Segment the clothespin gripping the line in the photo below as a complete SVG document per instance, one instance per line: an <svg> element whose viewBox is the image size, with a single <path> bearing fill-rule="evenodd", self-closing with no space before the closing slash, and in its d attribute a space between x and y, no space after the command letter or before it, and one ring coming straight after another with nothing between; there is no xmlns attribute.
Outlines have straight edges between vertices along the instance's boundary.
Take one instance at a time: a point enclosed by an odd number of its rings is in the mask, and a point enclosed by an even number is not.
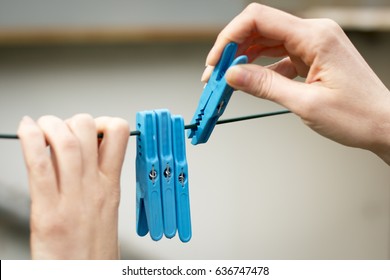
<svg viewBox="0 0 390 280"><path fill-rule="evenodd" d="M199 103L192 120L191 123L197 125L189 131L188 138L192 138L191 143L194 145L207 142L219 118L223 113L229 101L234 89L228 85L225 78L225 74L229 67L234 65L247 63L248 59L246 56L240 56L236 58L235 57L238 47L236 43L229 43L225 48L222 55L202 93Z"/></svg>
<svg viewBox="0 0 390 280"><path fill-rule="evenodd" d="M177 224L179 237L182 242L187 242L191 239L192 235L191 219L190 210L189 190L188 175L188 166L186 158L186 148L185 143L184 122L182 116L172 116L172 128L174 137L173 138L173 148L175 164L175 175L176 206Z"/></svg>
<svg viewBox="0 0 390 280"><path fill-rule="evenodd" d="M226 119L224 119L217 121L216 125L230 123L248 120L273 116L284 114L292 113L291 111L287 110L283 110L279 111L269 112L259 114L249 115L238 117ZM19 139L18 135L14 134L7 134L1 133L0 135L0 139L8 139L15 140ZM197 128L197 124L188 124L184 126L185 131L186 130L190 130L188 129L194 130ZM129 136L139 136L141 132L138 130L133 130L135 131L131 131ZM104 135L102 133L97 135L98 138L103 138Z"/></svg>
<svg viewBox="0 0 390 280"><path fill-rule="evenodd" d="M137 127L141 134L137 136L136 177L136 230L139 236L144 236L149 232L152 239L156 241L162 238L163 234L163 223L161 199L161 188L160 183L161 177L160 166L157 143L155 140L157 139L157 129L156 118L154 112L148 111L143 112L138 112L136 116Z"/></svg>
<svg viewBox="0 0 390 280"><path fill-rule="evenodd" d="M157 137L156 141L158 146L158 153L160 164L160 169L163 175L160 180L161 184L161 195L163 219L164 234L167 238L171 238L175 236L177 228L176 221L175 185L174 179L175 173L174 166L173 141L171 114L168 109L161 109L159 110L155 110L157 127Z"/></svg>
<svg viewBox="0 0 390 280"><path fill-rule="evenodd" d="M149 232L152 239L156 241L162 238L163 234L168 238L173 238L178 230L180 240L187 243L192 237L188 184L188 167L186 158L185 145L184 122L182 116L171 116L170 112L165 109L161 110L138 112L136 117L137 121L137 126L140 132L137 136L136 181L136 197L137 231L138 235L144 236Z"/></svg>

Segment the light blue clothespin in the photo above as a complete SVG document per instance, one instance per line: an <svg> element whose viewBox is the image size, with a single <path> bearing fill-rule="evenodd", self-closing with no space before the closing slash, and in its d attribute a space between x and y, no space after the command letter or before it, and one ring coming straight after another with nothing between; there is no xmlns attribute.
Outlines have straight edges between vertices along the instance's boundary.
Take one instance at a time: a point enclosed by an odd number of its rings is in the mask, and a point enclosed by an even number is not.
<svg viewBox="0 0 390 280"><path fill-rule="evenodd" d="M160 177L161 177L157 143L157 130L155 113L152 111L146 111L136 113L137 129L141 132L137 137L136 176L136 230L139 236L144 236L149 232L152 239L156 241L162 238L163 234L163 223L161 199L161 192Z"/></svg>
<svg viewBox="0 0 390 280"><path fill-rule="evenodd" d="M224 50L220 60L216 66L200 98L198 106L191 122L191 124L197 124L196 128L191 128L188 134L188 138L192 138L191 143L194 145L207 142L219 118L223 113L229 101L233 91L233 88L226 83L225 74L228 68L231 66L239 64L244 64L248 62L248 58L245 56L241 56L234 59L238 48L237 43L229 43Z"/></svg>
<svg viewBox="0 0 390 280"><path fill-rule="evenodd" d="M175 164L175 179L176 201L177 206L176 208L177 222L179 237L182 242L187 242L191 239L192 233L191 225L190 206L189 194L188 173L188 166L186 158L185 136L184 129L184 119L180 116L172 116L173 142L173 149Z"/></svg>
<svg viewBox="0 0 390 280"><path fill-rule="evenodd" d="M176 214L175 191L175 182L174 178L175 174L173 151L172 132L172 124L170 110L162 109L159 110L155 110L157 126L157 134L158 152L160 164L160 168L162 176L160 176L161 188L161 194L163 214L164 233L167 238L171 238L175 236L177 228L176 223Z"/></svg>
<svg viewBox="0 0 390 280"><path fill-rule="evenodd" d="M138 112L136 117L137 127L140 133L137 137L136 182L137 234L144 237L149 231L152 239L156 241L162 238L163 234L169 238L175 237L176 231L178 231L181 242L188 242L192 237L188 183L188 167L186 157L184 127L184 119L180 116L171 116L170 112L165 109L161 110Z"/></svg>

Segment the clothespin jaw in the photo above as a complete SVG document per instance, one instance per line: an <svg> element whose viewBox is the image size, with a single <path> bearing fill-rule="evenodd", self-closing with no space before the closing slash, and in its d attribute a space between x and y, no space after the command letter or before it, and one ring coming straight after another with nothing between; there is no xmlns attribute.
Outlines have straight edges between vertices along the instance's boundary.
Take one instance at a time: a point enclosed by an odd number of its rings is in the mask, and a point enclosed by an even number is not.
<svg viewBox="0 0 390 280"><path fill-rule="evenodd" d="M137 127L141 134L137 136L136 177L136 229L139 236L144 236L149 232L152 239L157 241L163 237L163 224L161 200L160 177L161 177L160 166L158 155L157 138L157 129L155 113L151 111L146 111L144 112L138 112L136 116Z"/></svg>
<svg viewBox="0 0 390 280"><path fill-rule="evenodd" d="M187 242L191 239L192 235L191 223L190 206L189 194L188 171L188 166L186 158L185 136L184 129L184 119L180 116L172 116L172 123L173 135L176 135L173 138L173 148L175 164L175 177L176 203L177 226L180 240L183 242Z"/></svg>
<svg viewBox="0 0 390 280"><path fill-rule="evenodd" d="M234 89L228 85L225 78L225 74L229 67L234 65L247 63L248 59L246 56L242 56L235 58L238 46L236 43L229 43L224 50L220 60L216 66L200 98L199 103L192 120L190 124L196 124L196 127L191 129L188 134L188 138L192 138L191 144L195 145L207 142L219 118L223 113L229 101Z"/></svg>

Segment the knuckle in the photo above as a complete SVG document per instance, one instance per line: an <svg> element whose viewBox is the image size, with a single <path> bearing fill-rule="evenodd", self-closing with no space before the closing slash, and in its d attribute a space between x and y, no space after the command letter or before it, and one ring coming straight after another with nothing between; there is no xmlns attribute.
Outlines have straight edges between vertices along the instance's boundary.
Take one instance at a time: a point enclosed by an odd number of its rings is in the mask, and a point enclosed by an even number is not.
<svg viewBox="0 0 390 280"><path fill-rule="evenodd" d="M61 153L74 153L80 150L80 142L76 136L72 134L65 134L63 135L58 135L57 139L55 141L56 143L54 144L58 147L58 151L61 151Z"/></svg>
<svg viewBox="0 0 390 280"><path fill-rule="evenodd" d="M106 202L106 197L104 193L105 192L95 192L92 198L93 204L96 209L103 209Z"/></svg>
<svg viewBox="0 0 390 280"><path fill-rule="evenodd" d="M33 215L31 217L31 231L37 233L44 236L62 236L66 235L70 227L69 223L71 222L67 216L57 212L55 214L45 213L47 214Z"/></svg>
<svg viewBox="0 0 390 280"><path fill-rule="evenodd" d="M302 118L306 120L307 120L311 119L314 115L318 114L318 107L317 102L312 102L312 99L307 97L304 100L303 98L300 108L299 113Z"/></svg>
<svg viewBox="0 0 390 280"><path fill-rule="evenodd" d="M78 114L73 116L70 120L70 126L77 127L87 127L94 126L94 120L92 116L88 114L82 113L84 114Z"/></svg>
<svg viewBox="0 0 390 280"><path fill-rule="evenodd" d="M269 7L266 6L256 2L252 2L244 9L243 14L247 17L254 20L262 17L263 14L267 13L268 10L269 12Z"/></svg>
<svg viewBox="0 0 390 280"><path fill-rule="evenodd" d="M64 137L61 141L61 145L64 150L77 150L79 147L79 141L74 137Z"/></svg>
<svg viewBox="0 0 390 280"><path fill-rule="evenodd" d="M331 103L332 101L326 93L321 91L322 90L318 89L318 92L312 92L312 94L309 94L305 95L305 97L301 99L301 103L298 109L298 112L301 117L306 120L310 120L313 119L313 116L317 116L321 114L321 111L322 113L325 107L327 111L332 106Z"/></svg>
<svg viewBox="0 0 390 280"><path fill-rule="evenodd" d="M47 157L41 156L39 157L34 157L29 163L28 161L27 167L29 170L31 172L35 174L45 176L49 173L51 172L51 162Z"/></svg>
<svg viewBox="0 0 390 280"><path fill-rule="evenodd" d="M338 40L339 36L344 33L342 29L334 20L330 19L315 19L314 22L314 27L313 32L315 32L315 36L319 38L319 40L323 43L332 43Z"/></svg>
<svg viewBox="0 0 390 280"><path fill-rule="evenodd" d="M245 9L244 12L248 12L250 13L259 11L260 8L261 10L262 5L258 3L254 2L253 2L249 4L248 5Z"/></svg>
<svg viewBox="0 0 390 280"><path fill-rule="evenodd" d="M252 2L246 7L240 15L241 18L245 20L252 20L262 16L261 15L264 11L264 6L258 3L254 2Z"/></svg>
<svg viewBox="0 0 390 280"><path fill-rule="evenodd" d="M38 127L34 126L19 126L18 132L17 133L20 137L28 139L35 139L43 136L43 134L41 130Z"/></svg>
<svg viewBox="0 0 390 280"><path fill-rule="evenodd" d="M326 34L331 35L337 35L343 32L342 29L338 23L331 19L318 19L317 21L317 25L322 35Z"/></svg>
<svg viewBox="0 0 390 280"><path fill-rule="evenodd" d="M310 46L305 46L306 48L311 50L315 53L324 53L329 52L329 48L334 48L338 46L343 43L344 37L344 32L340 26L333 20L329 19L307 19L303 21L305 21L307 28L307 37L310 38Z"/></svg>
<svg viewBox="0 0 390 280"><path fill-rule="evenodd" d="M82 114L77 114L72 117L72 119L74 119L76 121L80 122L84 122L88 123L89 122L93 122L93 118L90 114L84 113L80 113Z"/></svg>
<svg viewBox="0 0 390 280"><path fill-rule="evenodd" d="M101 189L100 191L97 191L92 194L90 198L91 200L91 205L95 210L100 211L104 210L105 209L111 208L111 206L118 207L120 202L120 190L115 188L114 189L106 190Z"/></svg>
<svg viewBox="0 0 390 280"><path fill-rule="evenodd" d="M40 126L51 123L52 122L56 119L56 117L52 115L43 115L45 116L41 116L37 121L37 122Z"/></svg>
<svg viewBox="0 0 390 280"><path fill-rule="evenodd" d="M274 78L274 72L272 71L262 71L262 73L257 74L252 81L252 85L251 86L254 90L255 96L267 99L272 99L271 92L272 87Z"/></svg>
<svg viewBox="0 0 390 280"><path fill-rule="evenodd" d="M340 31L341 29L340 25L335 21L333 19L325 18L324 19L320 19L318 20L320 24L326 28L327 30Z"/></svg>
<svg viewBox="0 0 390 280"><path fill-rule="evenodd" d="M48 115L39 118L38 123L44 133L45 137L49 144L51 146L55 145L63 151L73 151L79 148L80 144L78 139L66 127L66 123L54 116Z"/></svg>
<svg viewBox="0 0 390 280"><path fill-rule="evenodd" d="M114 132L118 133L122 133L127 134L129 131L129 127L128 123L124 119L118 118L112 118L109 125L109 129Z"/></svg>

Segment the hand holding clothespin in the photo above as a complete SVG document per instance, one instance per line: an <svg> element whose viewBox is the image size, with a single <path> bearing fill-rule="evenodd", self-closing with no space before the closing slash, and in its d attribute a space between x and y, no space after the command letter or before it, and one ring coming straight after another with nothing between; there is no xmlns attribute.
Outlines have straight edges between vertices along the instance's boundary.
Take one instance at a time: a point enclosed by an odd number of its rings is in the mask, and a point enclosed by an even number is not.
<svg viewBox="0 0 390 280"><path fill-rule="evenodd" d="M192 120L191 123L197 125L188 132L188 138L192 138L192 144L195 145L207 142L219 118L223 113L229 101L234 89L228 85L225 78L225 74L229 67L239 64L243 64L248 62L247 56L240 56L236 58L235 57L238 47L236 43L229 43L225 48L222 55L202 93L199 103Z"/></svg>
<svg viewBox="0 0 390 280"><path fill-rule="evenodd" d="M171 116L168 110L157 110L153 111L137 112L137 128L140 132L137 138L136 181L137 232L140 236L144 236L149 232L152 239L156 241L161 239L164 234L168 238L175 236L177 229L181 241L186 242L191 238L191 226L188 184L188 168L186 159L184 130L185 128L183 118L179 116ZM230 66L247 62L247 56L241 56L235 59L237 44L231 43L226 46L221 58L214 70L201 96L198 107L191 123L188 136L194 145L207 142L219 118L223 113L231 97L233 90L226 82L225 73Z"/></svg>

